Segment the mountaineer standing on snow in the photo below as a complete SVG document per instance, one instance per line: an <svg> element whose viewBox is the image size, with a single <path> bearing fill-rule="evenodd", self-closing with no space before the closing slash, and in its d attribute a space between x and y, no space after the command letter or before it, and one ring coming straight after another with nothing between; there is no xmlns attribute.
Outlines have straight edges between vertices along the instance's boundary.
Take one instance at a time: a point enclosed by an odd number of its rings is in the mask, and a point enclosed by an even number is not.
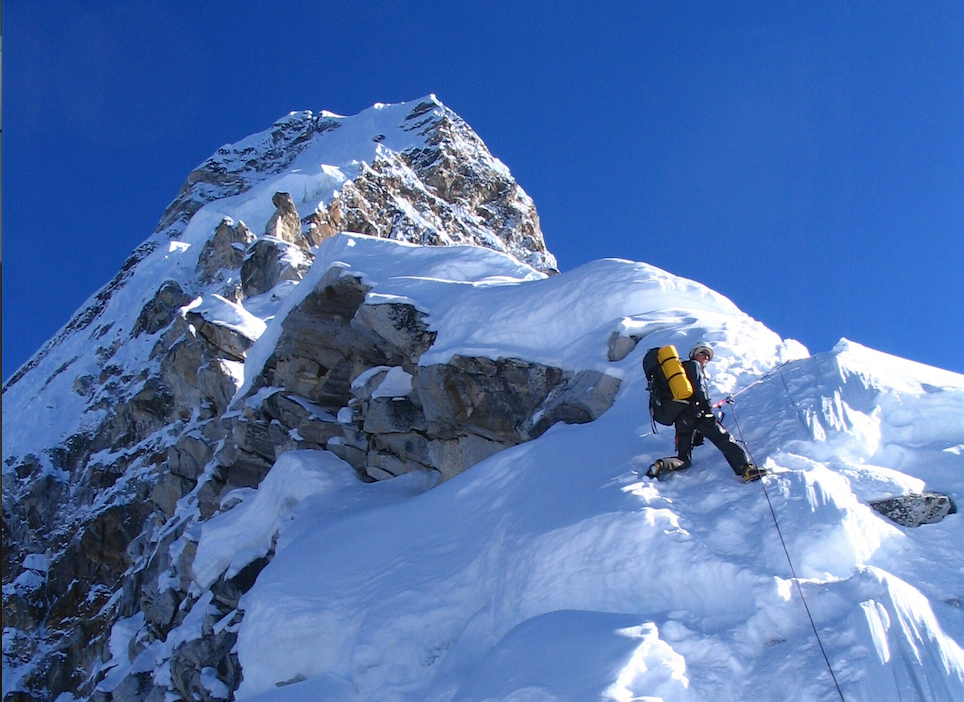
<svg viewBox="0 0 964 702"><path fill-rule="evenodd" d="M704 366L713 359L714 351L708 343L700 342L690 350L688 360L682 362L683 369L692 386L693 392L687 401L688 405L675 421L677 454L678 460L661 459L652 466L649 474L654 477L667 470L681 470L690 467L694 445L701 445L703 437L710 440L722 453L734 472L746 482L758 480L766 472L754 465L746 451L721 424L710 403Z"/></svg>

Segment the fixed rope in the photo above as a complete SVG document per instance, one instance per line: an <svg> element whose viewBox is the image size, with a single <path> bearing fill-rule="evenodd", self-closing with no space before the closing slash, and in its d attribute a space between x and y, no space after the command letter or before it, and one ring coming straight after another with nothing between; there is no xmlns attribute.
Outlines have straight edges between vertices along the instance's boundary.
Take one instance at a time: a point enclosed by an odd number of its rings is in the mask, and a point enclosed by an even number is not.
<svg viewBox="0 0 964 702"><path fill-rule="evenodd" d="M790 363L790 361L784 361L784 362L774 367L756 380L738 391L728 396L724 402L729 401L768 379Z"/></svg>
<svg viewBox="0 0 964 702"><path fill-rule="evenodd" d="M821 653L824 659L831 677L842 702L846 702L819 634L809 607L803 592L790 555L771 500L767 489L765 480L760 480L771 515L791 572L794 583L797 589L813 631ZM731 405L731 410L741 441L754 466L756 462L745 440L735 409L735 403L730 395L726 402Z"/></svg>

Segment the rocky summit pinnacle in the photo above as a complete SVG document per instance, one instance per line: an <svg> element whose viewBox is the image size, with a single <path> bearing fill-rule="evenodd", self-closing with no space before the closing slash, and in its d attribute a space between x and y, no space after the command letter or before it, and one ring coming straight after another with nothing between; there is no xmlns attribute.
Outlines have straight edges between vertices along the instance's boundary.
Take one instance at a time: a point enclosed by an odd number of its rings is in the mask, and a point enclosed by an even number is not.
<svg viewBox="0 0 964 702"><path fill-rule="evenodd" d="M158 230L170 237L181 236L183 226L206 204L263 189L265 183L282 180L294 198L290 211L299 214L307 243L316 244L336 231L351 231L425 245L477 245L508 253L546 273L556 272L555 259L547 252L534 205L503 164L493 157L481 139L461 118L431 95L418 101L394 105L378 104L354 117L342 117L329 113L293 112L266 131L224 147L193 171L159 223Z"/></svg>

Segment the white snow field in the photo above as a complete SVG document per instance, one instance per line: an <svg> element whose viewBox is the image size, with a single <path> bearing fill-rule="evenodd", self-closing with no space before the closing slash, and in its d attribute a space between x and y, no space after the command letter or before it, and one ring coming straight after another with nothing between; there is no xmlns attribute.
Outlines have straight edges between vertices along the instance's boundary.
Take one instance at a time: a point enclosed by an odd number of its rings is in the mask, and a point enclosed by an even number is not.
<svg viewBox="0 0 964 702"><path fill-rule="evenodd" d="M406 299L425 312L439 338L420 363L439 363L457 353L522 359L610 373L622 379L614 406L590 425L556 425L538 439L498 454L439 486L421 472L373 484L361 483L348 465L326 451L282 455L258 490L239 491L240 504L202 524L195 568L199 596L225 570L237 571L275 546L276 554L243 599L237 651L244 672L238 699L293 702L646 701L848 700L964 700L964 567L961 513L915 528L899 526L872 510L869 501L932 490L964 500L964 376L892 357L844 340L831 351L811 357L799 343L781 338L705 287L641 263L605 259L549 279L500 253L471 247L429 248L342 234L318 247L312 270L276 312L248 357L244 376L250 381L273 347L282 318L332 266L364 279L372 301ZM711 444L696 450L694 466L661 483L640 477L653 459L673 453L673 428L651 431L641 359L647 348L672 343L685 353L696 340L709 340L717 351L709 369L714 399L735 395L723 421L770 473L762 482L742 484ZM636 349L620 362L607 361L611 333L642 337ZM405 377L396 371L385 394L406 391ZM161 661L157 645L141 655ZM179 636L196 636L186 621Z"/></svg>

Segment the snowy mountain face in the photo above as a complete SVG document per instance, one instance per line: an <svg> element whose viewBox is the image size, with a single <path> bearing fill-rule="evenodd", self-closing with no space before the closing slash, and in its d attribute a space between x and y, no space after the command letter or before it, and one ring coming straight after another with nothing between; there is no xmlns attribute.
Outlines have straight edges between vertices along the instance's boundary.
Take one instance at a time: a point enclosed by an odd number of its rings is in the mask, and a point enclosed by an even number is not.
<svg viewBox="0 0 964 702"><path fill-rule="evenodd" d="M337 702L513 700L960 700L964 694L962 520L955 508L964 496L964 376L885 355L846 341L818 356L775 334L711 290L642 263L606 259L557 275L531 201L463 121L433 98L375 107L353 117L294 112L265 132L223 148L191 174L154 233L119 272L3 389L3 700L332 700ZM742 484L711 445L696 449L694 466L660 483L641 476L653 459L673 453L672 428L652 432L641 360L647 348L673 343L684 352L700 339L714 345L710 388L717 399L732 395L724 422L769 472L761 483Z"/></svg>

